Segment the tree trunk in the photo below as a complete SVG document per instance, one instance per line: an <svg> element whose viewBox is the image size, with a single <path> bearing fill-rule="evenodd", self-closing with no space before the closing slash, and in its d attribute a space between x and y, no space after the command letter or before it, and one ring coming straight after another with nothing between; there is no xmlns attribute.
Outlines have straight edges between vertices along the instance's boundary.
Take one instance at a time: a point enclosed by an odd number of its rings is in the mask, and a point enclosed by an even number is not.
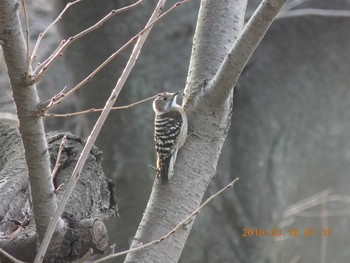
<svg viewBox="0 0 350 263"><path fill-rule="evenodd" d="M155 175L152 169L148 168L148 164L155 165L155 152L153 138L153 121L154 115L150 102L127 110L111 112L96 143L103 152L103 166L107 175L117 182L119 199L118 208L119 217L111 220L108 225L111 234L110 242L117 244L118 250L128 249L132 238L142 217L150 192ZM130 78L117 100L117 105L125 105L166 90L172 92L183 89L191 48L191 43L198 6L197 1L192 1L180 7L173 13L156 25L146 43ZM145 24L157 2L153 0L144 2L142 6L114 17L100 29L81 39L69 49L64 58L68 68L73 72L74 84L80 81L88 74L101 62L138 32ZM129 49L120 55L108 66L103 70L79 92L78 98L81 109L102 106L123 69L130 50ZM132 1L108 1L101 5L99 1L80 2L81 8L71 8L59 25L62 35L66 38L93 24L112 9L119 8ZM85 117L89 120L84 123L84 117L79 117L80 122L84 124L88 131L98 116L91 114ZM64 1L59 1L55 7L58 14L65 5ZM76 17L82 17L78 22Z"/></svg>
<svg viewBox="0 0 350 263"><path fill-rule="evenodd" d="M198 207L209 183L216 173L216 167L230 123L232 104L232 86L229 95L218 103L213 102L216 97L205 97L206 80L213 78L223 60L243 26L246 1L232 1L224 4L217 1L202 1L198 19L191 61L185 94L185 108L189 119L190 129L190 134L183 148L179 151L178 160L175 166L175 175L168 185L163 186L155 183L149 202L133 242L132 247L140 245L159 238L172 229ZM193 222L186 227L179 229L174 235L160 243L144 250L128 254L125 262L178 262ZM231 25L224 28L223 25Z"/></svg>
<svg viewBox="0 0 350 263"><path fill-rule="evenodd" d="M103 173L101 165L101 152L94 147L82 172L81 178L76 187L63 215L66 225L63 235L63 243L54 242L45 258L45 262L70 261L81 257L92 247L96 253L106 250L108 243L107 231L101 219L106 219L114 214L116 207L115 192L113 184L107 181ZM0 124L0 161L1 165L0 180L0 197L1 202L0 209L1 226L0 231L0 247L18 259L28 262L32 262L37 250L38 237L36 233L34 218L29 195L28 173L26 167L26 161L23 154L23 148L19 134L16 129L10 128L4 124ZM60 160L60 167L53 181L55 186L58 199L63 195L66 185L71 175L83 146L84 141L78 137L68 133L53 133L46 134L53 168L55 166L58 152L63 136L67 134L67 140L64 145ZM7 262L8 258L4 257L0 262Z"/></svg>

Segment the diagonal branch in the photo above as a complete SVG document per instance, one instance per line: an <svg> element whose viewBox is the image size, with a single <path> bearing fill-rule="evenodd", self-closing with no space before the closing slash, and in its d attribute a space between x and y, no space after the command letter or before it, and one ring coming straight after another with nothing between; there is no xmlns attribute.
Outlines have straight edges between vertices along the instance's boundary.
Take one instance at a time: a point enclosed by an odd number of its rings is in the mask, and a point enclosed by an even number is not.
<svg viewBox="0 0 350 263"><path fill-rule="evenodd" d="M82 169L90 151L106 119L121 90L123 87L130 73L133 68L140 53L142 47L152 28L152 25L140 36L123 71L104 108L91 133L83 149L75 168L69 181L65 192L58 207L53 216L45 236L34 261L34 263L41 262L43 259L57 224L59 219L78 180ZM146 26L152 23L160 14L165 4L165 0L159 0L159 1L153 13Z"/></svg>
<svg viewBox="0 0 350 263"><path fill-rule="evenodd" d="M66 7L62 10L62 11L52 23L41 33L39 35L36 43L31 56L30 57L30 66L36 57L36 54L41 42L43 38L46 34L51 28L53 26L62 19L63 14L65 13L67 9L77 3L81 2L83 0L75 0L77 1L67 3ZM56 53L56 51L52 52L55 53Z"/></svg>
<svg viewBox="0 0 350 263"><path fill-rule="evenodd" d="M288 10L284 11L280 13L279 14L276 18L276 19L280 19L293 17L308 16L313 16L334 17L350 17L350 10L340 10L328 9L308 8L300 8L302 9Z"/></svg>
<svg viewBox="0 0 350 263"><path fill-rule="evenodd" d="M53 182L55 178L59 169L61 166L61 165L60 161L62 152L64 148L64 144L65 144L67 139L67 135L63 135L65 136L63 137L60 145L59 148L56 161L54 168L51 175L52 180Z"/></svg>
<svg viewBox="0 0 350 263"><path fill-rule="evenodd" d="M43 116L50 117L58 117L65 118L83 114L98 112L99 112L103 111L102 107L101 109L98 109L93 108L86 110L77 112L62 114L60 114L48 113ZM123 106L112 107L111 110L120 110L133 108L135 106L144 102L155 99L159 94L157 94L155 95L150 97L133 103Z"/></svg>
<svg viewBox="0 0 350 263"><path fill-rule="evenodd" d="M173 6L163 13L156 19L139 32L115 52L111 55L84 79L70 90L66 93L65 93L57 99L53 101L54 102L49 105L43 104L40 108L41 113L43 113L53 108L59 104L61 103L84 85L89 81L101 70L107 65L118 55L135 41L151 27L152 27L166 16L168 15L181 5L186 4L184 3L188 2L192 0L182 0L184 1L180 1L173 5Z"/></svg>
<svg viewBox="0 0 350 263"><path fill-rule="evenodd" d="M46 64L43 65L37 74L34 71L34 75L32 78L31 82L36 83L44 74L51 65L61 56L63 51L74 42L82 37L95 30L102 26L105 22L115 15L121 13L138 6L142 3L142 0L140 0L135 3L119 9L117 10L113 10L99 21L92 26L77 34L68 38L69 39L62 44L56 51L56 52L52 54Z"/></svg>
<svg viewBox="0 0 350 263"><path fill-rule="evenodd" d="M104 261L110 259L127 254L128 253L133 252L144 249L150 246L155 245L167 239L171 236L177 231L181 228L184 227L191 222L198 213L207 205L226 190L234 186L234 184L240 179L238 178L237 178L220 190L211 196L196 209L188 216L183 220L174 228L166 234L160 238L156 240L154 240L148 243L132 248L128 250L113 254L100 259L95 261L95 263L103 262Z"/></svg>
<svg viewBox="0 0 350 263"><path fill-rule="evenodd" d="M252 16L235 42L232 48L227 55L210 84L211 86L211 91L207 95L216 97L217 103L220 103L226 99L237 81L243 69L254 51L266 33L271 24L287 0L263 0Z"/></svg>

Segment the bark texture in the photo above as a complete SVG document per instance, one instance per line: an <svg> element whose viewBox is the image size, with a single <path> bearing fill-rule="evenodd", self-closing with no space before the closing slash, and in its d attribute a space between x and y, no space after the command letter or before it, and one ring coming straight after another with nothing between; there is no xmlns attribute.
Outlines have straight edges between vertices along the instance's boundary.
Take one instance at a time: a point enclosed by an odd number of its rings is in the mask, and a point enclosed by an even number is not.
<svg viewBox="0 0 350 263"><path fill-rule="evenodd" d="M215 1L202 1L199 13L191 60L202 66L197 72L195 66L191 65L185 93L185 106L189 121L191 135L188 138L184 146L179 152L178 158L175 167L175 175L168 185L162 186L155 183L149 202L133 242L132 246L136 246L159 238L173 228L199 206L208 185L216 173L216 167L223 143L227 134L230 123L232 104L232 94L221 100L219 104L209 100L216 98L203 97L206 87L206 79L211 79L215 74L243 25L246 3L242 1L221 2ZM187 227L178 231L168 239L157 245L138 252L128 254L125 262L178 262L193 222L191 222ZM223 24L232 26L223 28ZM221 48L216 48L219 41ZM212 36L204 33L212 32Z"/></svg>
<svg viewBox="0 0 350 263"><path fill-rule="evenodd" d="M106 250L108 242L107 231L100 219L104 220L116 213L116 203L114 185L105 178L101 166L101 152L94 147L82 172L81 178L67 206L63 217L67 226L63 232L63 242L58 245L56 241L45 257L45 262L67 262L83 256L92 246L97 253ZM0 124L0 165L0 191L1 195L0 226L0 247L16 258L29 262L33 260L37 249L38 237L35 231L35 224L29 194L28 174L19 132L5 124ZM77 161L83 146L84 141L80 138L71 134L54 132L47 134L47 139L51 157L52 168L55 165L59 146L63 136L67 134L67 141L62 152L60 161L61 165L54 179L58 199L64 191L64 184L67 183Z"/></svg>
<svg viewBox="0 0 350 263"><path fill-rule="evenodd" d="M35 85L29 86L26 83L26 76L30 73L31 69L27 65L27 52L18 13L19 2L9 0L0 2L0 38L11 84L14 100L16 104L19 127L25 150L29 179L32 191L33 210L35 216L37 231L41 240L43 238L51 217L56 207L56 202L53 185L50 179L50 165L48 147L45 138L45 133L43 124L43 120L37 113L37 108L40 102L37 93Z"/></svg>
<svg viewBox="0 0 350 263"><path fill-rule="evenodd" d="M251 58L235 87L232 125L219 162L218 175L210 185L207 195L214 193L235 177L241 178L233 190L227 193L215 201L198 216L191 233L180 262L186 263L221 262L266 262L287 263L296 260L308 262L321 261L321 257L328 262L349 262L349 255L344 250L344 244L349 242L348 232L349 224L348 216L341 212L349 206L341 201L331 201L327 202L328 212L328 226L334 230L333 235L327 239L319 236L304 237L303 229L313 227L318 230L323 226L325 217L320 216L323 209L320 204L286 218L284 212L293 204L314 196L327 188L335 195L347 197L350 183L349 170L349 76L348 72L350 39L347 33L349 26L348 18L320 16L298 16L276 20ZM288 235L288 229L299 230L299 236L283 239L266 236L262 237L243 237L243 228L262 229L266 232L279 228ZM339 10L348 10L350 6L342 1L316 1L307 2L298 8L315 8ZM327 240L326 249L322 244ZM322 256L326 251L326 258Z"/></svg>
<svg viewBox="0 0 350 263"><path fill-rule="evenodd" d="M118 183L119 211L119 217L108 222L111 243L117 243L119 250L127 249L140 221L147 202L155 175L154 171L146 166L155 163L155 152L153 140L153 113L151 104L147 103L126 111L116 111L110 114L98 140L97 144L104 154L103 163L106 174ZM191 1L185 5L180 7L171 15L155 26L144 47L140 58L117 101L117 105L125 105L163 91L175 91L183 89L191 48L191 44L199 2ZM101 62L139 31L144 26L157 2L157 0L145 1L141 7L114 17L100 29L81 39L77 43L72 45L64 57L67 66L73 73L74 84L82 79ZM130 49L120 55L81 90L78 97L81 109L102 106L114 85L124 66ZM70 9L59 25L62 36L66 38L93 24L112 9L116 9L133 1L121 1L108 1L101 5L99 1L80 2L81 7ZM87 115L87 127L91 127L96 119L95 115ZM64 1L59 1L55 7L58 13L65 6ZM85 117L80 117L80 123Z"/></svg>

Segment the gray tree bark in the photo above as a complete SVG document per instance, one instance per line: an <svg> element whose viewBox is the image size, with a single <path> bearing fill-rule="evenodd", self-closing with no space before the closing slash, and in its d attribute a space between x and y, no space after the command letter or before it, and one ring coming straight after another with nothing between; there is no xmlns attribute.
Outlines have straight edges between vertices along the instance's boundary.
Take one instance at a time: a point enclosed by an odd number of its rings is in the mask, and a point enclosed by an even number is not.
<svg viewBox="0 0 350 263"><path fill-rule="evenodd" d="M127 249L140 221L148 199L154 177L154 171L146 166L155 164L155 152L153 142L153 113L150 103L128 110L111 112L99 138L97 144L103 152L103 166L107 175L117 182L119 200L118 207L119 217L111 220L108 227L112 235L110 239L110 243L116 243L119 250ZM146 43L130 78L117 100L117 105L126 105L165 90L174 91L183 89L186 75L187 65L191 50L191 42L193 35L196 16L198 9L198 3L191 1L177 10L172 14L156 25ZM68 68L73 72L74 83L78 82L88 74L102 61L127 41L143 27L151 13L157 1L144 1L142 7L114 17L100 29L76 43L64 58ZM123 68L130 50L126 50L81 90L78 97L80 107L84 109L103 105ZM109 1L101 5L99 1L81 2L81 8L72 8L67 14L59 25L62 36L66 38L93 24L112 9L116 9L132 1ZM91 127L96 119L95 115L89 115L86 127ZM66 3L59 1L55 7L56 13L60 11ZM82 17L78 24L77 17ZM85 117L80 117L81 122Z"/></svg>
<svg viewBox="0 0 350 263"><path fill-rule="evenodd" d="M142 221L136 234L132 246L134 247L158 238L176 226L176 222L180 222L179 218L185 218L190 212L181 210L189 209L193 211L199 204L210 182L216 173L216 169L222 146L227 134L231 119L233 87L248 59L258 44L285 1L263 1L252 18L245 27L233 46L232 39L237 36L243 25L246 3L242 1L223 3L211 1L202 1L198 19L187 83L184 104L189 120L189 126L193 136L189 137L183 150L179 152L179 158L174 170L178 172L169 187L154 187ZM129 253L125 262L146 262L150 261L159 262L165 261L172 262L178 262L192 224L189 224L186 229L182 229L174 234L174 239L170 238L157 245L145 250ZM222 25L235 25L230 28ZM217 48L219 43L222 48ZM164 228L160 229L159 224Z"/></svg>
<svg viewBox="0 0 350 263"><path fill-rule="evenodd" d="M349 80L348 67L350 54L349 49L348 18L321 16L299 16L275 20L268 32L247 65L235 89L232 123L218 167L218 176L213 181L208 190L207 195L214 193L235 177L239 177L240 181L235 188L218 199L198 216L192 230L181 259L182 263L225 262L290 262L297 259L307 262L321 261L323 237L304 237L303 229L313 227L317 229L323 228L320 204L287 219L292 223L283 228L281 222L286 223L284 213L292 204L310 197L326 189L330 189L336 195L347 196L350 183L348 154L350 150L348 134L349 128ZM349 262L349 255L344 250L344 243L348 243L348 217L340 211L346 207L345 203L333 201L328 203L328 227L333 228L333 235L329 237L326 249L326 262ZM287 235L289 228L299 230L299 236L280 240L269 236L259 237L242 237L242 228L263 229L267 232L272 229L281 228ZM342 1L308 1L299 8L314 8L348 10L350 6Z"/></svg>
<svg viewBox="0 0 350 263"><path fill-rule="evenodd" d="M9 0L0 2L0 38L11 84L14 100L16 104L19 125L24 147L32 192L33 209L35 214L36 225L40 240L42 239L45 233L51 217L56 208L56 198L53 193L54 189L50 176L51 175L48 148L45 138L45 134L42 117L37 114L38 107L40 102L37 93L35 85L28 85L26 80L29 73L31 75L31 68L27 66L27 51L17 10L19 6L17 2ZM58 228L62 227L62 220Z"/></svg>
<svg viewBox="0 0 350 263"><path fill-rule="evenodd" d="M108 244L107 230L102 221L115 214L116 204L114 185L105 178L101 165L101 152L94 147L82 172L81 178L65 210L63 218L67 224L63 233L63 242L54 242L45 258L45 262L67 262L81 257L92 247L96 253L105 251ZM28 174L20 136L17 130L4 124L0 124L0 161L1 165L0 180L0 194L1 198L0 209L0 248L18 259L28 262L32 262L36 254L38 241L35 224L35 218L32 210L28 179ZM64 145L60 160L61 165L53 181L55 186L58 199L60 198L75 166L84 143L83 139L68 133L61 133L53 132L46 135L53 168L56 163L57 155L63 136L67 134L67 141ZM9 262L7 258L0 253L1 262Z"/></svg>
<svg viewBox="0 0 350 263"><path fill-rule="evenodd" d="M79 155L79 148L71 141L77 139L70 135L65 149L67 154L62 156L67 157L59 173L55 178L51 178L51 165L48 145L44 131L43 120L38 111L40 104L35 85L30 84L29 77L32 69L28 63L27 51L18 13L19 4L13 1L1 1L0 6L0 43L2 47L10 81L14 100L16 104L20 135L7 127L1 124L1 139L8 148L2 148L2 165L1 174L2 202L0 218L1 224L0 247L14 256L26 261L32 261L38 245L42 240L55 209L58 201L56 197L62 195L59 191L65 188L61 183L54 187L54 183L66 182L70 175ZM107 247L107 233L103 222L96 217L106 218L114 214L115 206L115 200L111 186L103 176L102 169L99 164L100 160L99 154L95 154L90 162L97 162L94 168L85 165L83 188L70 199L75 205L66 208L65 213L57 226L55 235L44 260L48 262L71 261L84 255L90 248L94 248L95 252L104 251ZM51 135L50 148L59 145L63 135ZM1 254L1 258L5 263L9 260ZM61 171L68 171L68 175ZM99 179L94 178L99 174ZM80 140L80 145L84 142Z"/></svg>

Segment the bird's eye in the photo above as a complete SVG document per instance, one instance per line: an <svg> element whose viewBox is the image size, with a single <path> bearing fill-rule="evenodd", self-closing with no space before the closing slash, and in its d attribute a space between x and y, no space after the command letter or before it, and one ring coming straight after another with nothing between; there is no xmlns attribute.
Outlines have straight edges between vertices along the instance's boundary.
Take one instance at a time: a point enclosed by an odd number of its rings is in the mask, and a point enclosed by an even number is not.
<svg viewBox="0 0 350 263"><path fill-rule="evenodd" d="M166 97L164 97L163 100L167 101L168 98Z"/></svg>

